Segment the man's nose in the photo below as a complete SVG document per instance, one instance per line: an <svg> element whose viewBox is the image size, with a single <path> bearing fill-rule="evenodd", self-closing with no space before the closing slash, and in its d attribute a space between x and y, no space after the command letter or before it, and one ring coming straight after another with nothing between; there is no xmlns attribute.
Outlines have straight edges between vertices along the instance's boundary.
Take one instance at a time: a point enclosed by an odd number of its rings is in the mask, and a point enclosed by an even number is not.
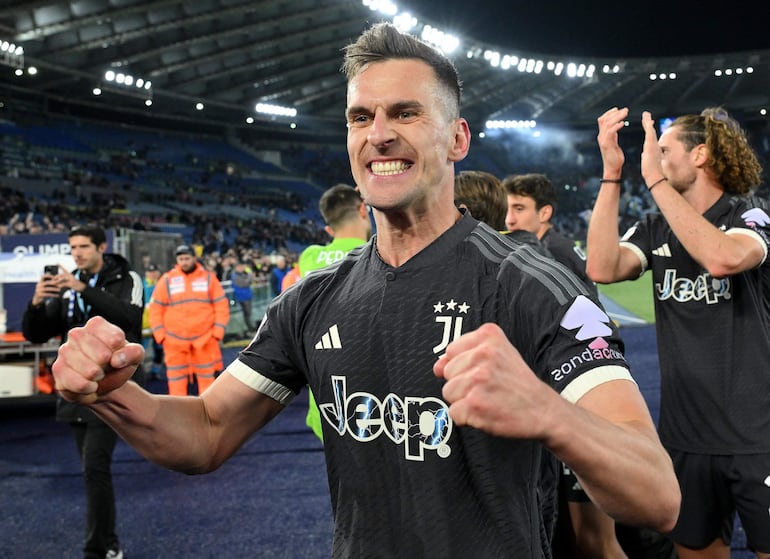
<svg viewBox="0 0 770 559"><path fill-rule="evenodd" d="M383 110L377 110L374 115L372 123L369 130L368 138L369 143L376 147L383 147L387 145L395 139L396 135L391 121Z"/></svg>

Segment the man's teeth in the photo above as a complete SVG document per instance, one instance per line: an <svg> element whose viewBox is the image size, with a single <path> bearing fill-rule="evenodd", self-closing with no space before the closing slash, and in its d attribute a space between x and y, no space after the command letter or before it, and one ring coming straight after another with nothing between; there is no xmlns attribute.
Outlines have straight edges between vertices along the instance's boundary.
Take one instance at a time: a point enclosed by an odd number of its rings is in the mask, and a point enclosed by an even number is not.
<svg viewBox="0 0 770 559"><path fill-rule="evenodd" d="M371 169L374 174L381 175L394 175L403 172L410 167L408 164L402 161L389 161L385 162L372 162Z"/></svg>

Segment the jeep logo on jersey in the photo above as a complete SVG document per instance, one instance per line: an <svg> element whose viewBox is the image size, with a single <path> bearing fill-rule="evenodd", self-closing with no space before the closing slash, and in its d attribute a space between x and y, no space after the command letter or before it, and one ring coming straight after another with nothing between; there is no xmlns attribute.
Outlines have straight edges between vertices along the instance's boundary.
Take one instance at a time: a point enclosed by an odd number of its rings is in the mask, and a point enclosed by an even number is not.
<svg viewBox="0 0 770 559"><path fill-rule="evenodd" d="M693 279L677 277L677 269L665 269L663 284L655 283L656 295L661 302L670 299L680 303L705 300L709 304L718 303L720 298L727 300L731 298L730 278L716 279L706 272Z"/></svg>
<svg viewBox="0 0 770 559"><path fill-rule="evenodd" d="M331 381L335 399L334 403L323 403L318 406L322 416L342 437L347 433L357 441L364 443L373 441L384 434L396 444L404 444L406 460L423 461L425 450L436 450L438 457L447 458L452 452L447 443L451 435L453 426L447 404L438 398L428 397L408 397L402 398L392 393L388 394L382 401L372 394L364 392L356 392L348 396L346 388L346 376L332 376Z"/></svg>

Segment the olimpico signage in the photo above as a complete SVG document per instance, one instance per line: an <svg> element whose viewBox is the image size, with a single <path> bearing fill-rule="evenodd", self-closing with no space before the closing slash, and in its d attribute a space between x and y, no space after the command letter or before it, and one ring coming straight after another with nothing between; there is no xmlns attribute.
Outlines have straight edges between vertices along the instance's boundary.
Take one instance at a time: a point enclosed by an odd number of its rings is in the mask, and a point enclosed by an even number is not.
<svg viewBox="0 0 770 559"><path fill-rule="evenodd" d="M16 255L44 255L48 254L59 255L70 255L70 250L67 233L52 233L50 234L28 234L8 235L0 236L0 250L5 253L12 253Z"/></svg>
<svg viewBox="0 0 770 559"><path fill-rule="evenodd" d="M0 236L0 283L37 283L41 277L44 265L60 264L70 271L75 267L66 233L53 233L49 234L24 234ZM113 235L111 231L107 231L107 245L111 247Z"/></svg>
<svg viewBox="0 0 770 559"><path fill-rule="evenodd" d="M45 233L43 234L28 234L6 235L0 236L0 251L17 255L52 255L67 256L70 254L70 250L67 233ZM106 230L107 246L107 252L110 252L113 245L114 234L112 230Z"/></svg>

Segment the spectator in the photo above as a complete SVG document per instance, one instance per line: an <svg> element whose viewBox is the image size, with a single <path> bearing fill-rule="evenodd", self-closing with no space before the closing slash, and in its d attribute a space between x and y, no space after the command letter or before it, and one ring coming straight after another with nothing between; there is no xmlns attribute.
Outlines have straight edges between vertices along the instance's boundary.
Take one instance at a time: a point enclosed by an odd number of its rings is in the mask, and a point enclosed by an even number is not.
<svg viewBox="0 0 770 559"><path fill-rule="evenodd" d="M245 325L249 332L253 333L256 329L256 325L253 321L252 314L252 301L253 297L252 286L256 280L254 273L248 268L244 262L238 261L229 276L232 286L234 299L238 304L242 311Z"/></svg>
<svg viewBox="0 0 770 559"><path fill-rule="evenodd" d="M153 379L165 379L163 346L155 340L152 334L149 315L149 310L152 299L152 295L155 288L161 275L159 268L148 260L145 260L144 256L142 257L145 267L145 271L143 280L145 305L144 309L142 326L143 330L143 344L146 350L151 344L152 348L152 362L149 377Z"/></svg>
<svg viewBox="0 0 770 559"><path fill-rule="evenodd" d="M213 272L206 270L196 259L194 249L188 245L180 245L175 249L176 266L161 276L154 290L150 313L151 328L156 342L163 345L169 394L176 395L188 395L197 380L197 393L202 394L213 382L217 373L223 369L220 342L224 339L225 331L229 318L229 301L219 281Z"/></svg>
<svg viewBox="0 0 770 559"><path fill-rule="evenodd" d="M60 266L57 274L45 273L36 285L33 297L23 316L22 329L25 338L34 343L43 343L58 335L66 342L71 329L84 325L90 317L101 316L115 324L121 329L128 341L141 343L142 335L143 290L141 277L131 269L126 259L117 254L105 253L107 246L105 231L96 226L78 226L69 231L69 245L77 268L71 272ZM86 489L86 535L83 551L84 559L123 559L116 530L116 507L111 471L112 457L117 439L115 432L87 407L58 398L56 416L58 420L69 424L79 452ZM144 376L139 366L133 376L133 381L142 382Z"/></svg>
<svg viewBox="0 0 770 559"><path fill-rule="evenodd" d="M280 294L282 290L282 284L284 276L288 273L287 263L284 255L280 254L275 256L275 262L271 272L271 285L274 297Z"/></svg>

